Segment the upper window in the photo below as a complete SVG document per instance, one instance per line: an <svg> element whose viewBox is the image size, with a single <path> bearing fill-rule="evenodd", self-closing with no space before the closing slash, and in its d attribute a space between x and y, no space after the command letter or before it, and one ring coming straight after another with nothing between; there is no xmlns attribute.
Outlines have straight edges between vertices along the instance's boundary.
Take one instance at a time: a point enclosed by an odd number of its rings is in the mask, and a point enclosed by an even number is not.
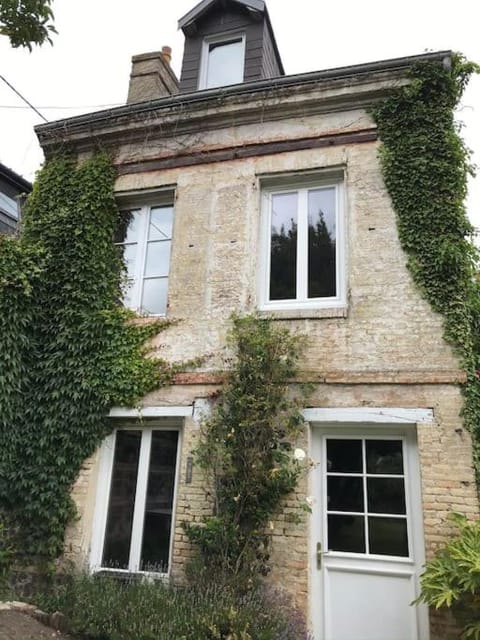
<svg viewBox="0 0 480 640"><path fill-rule="evenodd" d="M263 196L263 223L265 239L263 258L263 270L260 297L262 309L273 309L306 308L341 305L345 302L344 267L340 184L316 184L297 188L265 190Z"/></svg>
<svg viewBox="0 0 480 640"><path fill-rule="evenodd" d="M143 206L126 210L123 217L123 222L117 233L115 240L120 249L127 268L127 285L124 294L124 301L125 305L140 312L152 315L165 315L167 307L168 281L173 221L173 206L169 203Z"/></svg>
<svg viewBox="0 0 480 640"><path fill-rule="evenodd" d="M235 84L243 82L244 76L245 40L245 35L241 35L215 37L206 39L203 44L202 58L201 63L199 89L213 88Z"/></svg>
<svg viewBox="0 0 480 640"><path fill-rule="evenodd" d="M12 197L8 196L4 193L0 192L0 211L3 211L10 216L18 220L19 216L19 212L18 201Z"/></svg>

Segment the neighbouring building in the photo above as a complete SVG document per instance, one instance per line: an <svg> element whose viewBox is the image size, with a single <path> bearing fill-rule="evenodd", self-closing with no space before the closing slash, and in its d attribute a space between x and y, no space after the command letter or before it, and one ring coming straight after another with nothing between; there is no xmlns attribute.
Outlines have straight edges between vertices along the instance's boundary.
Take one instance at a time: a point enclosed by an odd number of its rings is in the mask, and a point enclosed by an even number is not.
<svg viewBox="0 0 480 640"><path fill-rule="evenodd" d="M10 234L14 233L18 228L20 217L20 197L27 194L31 191L32 186L28 181L4 165L0 163L0 233Z"/></svg>
<svg viewBox="0 0 480 640"><path fill-rule="evenodd" d="M87 461L73 492L81 519L69 530L66 553L80 563L87 561L92 570L143 572L155 565L168 575L180 576L191 549L179 523L199 518L208 508L199 471L191 466L191 452L198 436L200 418L219 382L216 375L232 313L259 312L309 336L309 347L302 366L303 376L315 385L309 407L305 407L305 447L316 464L273 526L273 581L290 591L309 617L316 640L424 640L444 637L441 624L422 607L409 606L417 594L422 564L448 536L447 514L453 509L475 517L478 508L469 435L462 429L460 385L464 377L451 347L443 339L442 320L424 300L411 279L398 237L394 212L382 178L376 128L367 108L406 80L410 65L422 59L448 65L449 51L288 76L284 72L265 2L258 0L203 0L178 22L186 37L181 79L177 81L170 67L170 50L134 56L127 105L43 125L36 130L47 157L64 142L83 160L100 144L112 149L118 172L116 187L119 207L133 212L131 225L118 242L123 245L130 281L126 304L146 314L182 320L161 334L161 355L178 361L209 353L214 357L197 372L177 376L175 384L144 397L141 411L115 408L110 412L114 430L93 459ZM314 498L313 514L297 523L287 516L298 511L308 494Z"/></svg>

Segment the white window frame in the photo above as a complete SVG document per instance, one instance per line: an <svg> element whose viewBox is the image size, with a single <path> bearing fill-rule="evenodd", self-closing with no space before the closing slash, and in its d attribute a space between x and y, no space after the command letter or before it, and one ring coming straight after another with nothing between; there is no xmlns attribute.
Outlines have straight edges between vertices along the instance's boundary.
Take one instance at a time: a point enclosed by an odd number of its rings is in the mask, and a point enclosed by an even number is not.
<svg viewBox="0 0 480 640"><path fill-rule="evenodd" d="M243 81L245 70L246 35L242 32L228 32L204 38L202 45L201 59L199 73L198 90L207 89L208 58L209 54L209 48L211 44L227 44L231 41L241 39L242 45L242 78L241 83ZM210 87L210 89L217 88L215 87Z"/></svg>
<svg viewBox="0 0 480 640"><path fill-rule="evenodd" d="M141 307L148 239L150 212L152 208L161 207L172 207L173 211L173 217L172 236L170 240L173 247L173 228L175 224L175 191L169 188L151 193L134 195L136 194L121 195L117 198L120 211L139 210L141 215L141 224L139 230L137 245L137 251L134 278L133 276L134 284L131 290L131 301L127 307L139 313L143 313ZM167 279L167 307L164 314L154 314L148 313L148 317L166 317L168 309L168 289L170 277L170 263L169 265L169 271L165 279ZM124 243L116 243L120 246Z"/></svg>
<svg viewBox="0 0 480 640"><path fill-rule="evenodd" d="M258 289L259 309L263 311L337 308L346 306L346 250L345 199L343 178L330 179L321 177L315 178L299 179L291 176L282 182L276 179L272 185L264 184L261 193L261 240L259 244L261 252ZM308 256L306 248L308 247L308 191L314 189L323 189L330 188L335 189L336 231L336 296L319 298L308 298ZM298 247L306 250L297 250L297 263L296 282L297 298L290 300L270 300L271 223L272 198L275 194L298 192L299 196L299 218L297 224Z"/></svg>
<svg viewBox="0 0 480 640"><path fill-rule="evenodd" d="M180 466L182 445L183 421L177 417L165 417L148 423L136 421L119 420L114 431L103 442L100 448L96 498L92 529L90 558L89 565L92 572L109 572L121 575L135 573L142 575L168 578L171 569L175 527L177 498L180 475ZM178 431L174 494L172 501L172 512L168 568L166 572L139 571L142 542L151 444L153 431ZM137 476L137 482L128 568L120 569L102 566L103 553L107 523L114 460L116 433L125 429L142 431L142 435ZM170 416L186 416L192 413L192 407L175 407ZM156 413L166 415L168 409ZM124 414L131 418L131 413ZM118 409L114 415L121 413Z"/></svg>

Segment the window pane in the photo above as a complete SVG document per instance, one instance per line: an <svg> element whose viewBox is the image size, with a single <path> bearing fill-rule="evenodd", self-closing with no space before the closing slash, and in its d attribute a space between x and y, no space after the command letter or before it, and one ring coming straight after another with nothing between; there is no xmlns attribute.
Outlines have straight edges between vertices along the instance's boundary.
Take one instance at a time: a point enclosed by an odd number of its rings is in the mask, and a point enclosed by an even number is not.
<svg viewBox="0 0 480 640"><path fill-rule="evenodd" d="M120 222L115 235L114 241L117 243L134 243L138 241L139 234L139 230L141 223L141 213L139 209L120 212Z"/></svg>
<svg viewBox="0 0 480 640"><path fill-rule="evenodd" d="M364 512L363 485L363 480L361 477L335 476L330 476L327 480L328 504L328 510L333 511L339 511Z"/></svg>
<svg viewBox="0 0 480 640"><path fill-rule="evenodd" d="M145 277L156 276L167 276L169 271L171 241L160 241L156 242L149 242L147 245L147 252L145 266Z"/></svg>
<svg viewBox="0 0 480 640"><path fill-rule="evenodd" d="M244 46L241 38L232 41L220 43L213 43L208 46L208 54L206 88L219 87L243 82L244 70Z"/></svg>
<svg viewBox="0 0 480 640"><path fill-rule="evenodd" d="M165 207L156 207L151 209L148 240L162 240L171 239L172 235L173 217L173 207L169 206Z"/></svg>
<svg viewBox="0 0 480 640"><path fill-rule="evenodd" d="M18 220L18 201L8 196L4 193L0 193L0 208L4 211L9 215Z"/></svg>
<svg viewBox="0 0 480 640"><path fill-rule="evenodd" d="M103 555L102 566L127 569L128 565L133 518L141 437L141 432L136 430L118 430L116 436L113 469Z"/></svg>
<svg viewBox="0 0 480 640"><path fill-rule="evenodd" d="M406 519L400 518L392 518L368 517L369 535L370 553L375 554L409 557L408 544L407 524Z"/></svg>
<svg viewBox="0 0 480 640"><path fill-rule="evenodd" d="M298 194L295 192L286 194L277 194L272 196L271 237L270 289L270 300L287 300L296 299L297 228L297 210Z"/></svg>
<svg viewBox="0 0 480 640"><path fill-rule="evenodd" d="M374 474L403 474L403 462L402 441L396 440L366 440L367 473Z"/></svg>
<svg viewBox="0 0 480 640"><path fill-rule="evenodd" d="M403 478L374 478L368 477L367 482L368 508L369 513L381 513L402 514L406 513L404 482Z"/></svg>
<svg viewBox="0 0 480 640"><path fill-rule="evenodd" d="M340 439L327 439L327 472L352 473L362 473L363 468L362 457L362 440Z"/></svg>
<svg viewBox="0 0 480 640"><path fill-rule="evenodd" d="M312 190L308 191L308 298L332 297L336 295L336 223L335 200L335 188Z"/></svg>
<svg viewBox="0 0 480 640"><path fill-rule="evenodd" d="M135 275L136 263L137 248L138 244L119 244L118 248L120 256L123 260L126 267L128 277L132 279Z"/></svg>
<svg viewBox="0 0 480 640"><path fill-rule="evenodd" d="M168 566L173 499L174 493L178 432L174 431L153 431L144 524L140 569L164 572L168 571Z"/></svg>
<svg viewBox="0 0 480 640"><path fill-rule="evenodd" d="M166 313L167 301L168 278L154 278L144 280L143 285L143 292L141 310L145 313L155 315L163 315Z"/></svg>
<svg viewBox="0 0 480 640"><path fill-rule="evenodd" d="M364 520L363 516L328 515L328 550L362 553L365 553L365 537Z"/></svg>

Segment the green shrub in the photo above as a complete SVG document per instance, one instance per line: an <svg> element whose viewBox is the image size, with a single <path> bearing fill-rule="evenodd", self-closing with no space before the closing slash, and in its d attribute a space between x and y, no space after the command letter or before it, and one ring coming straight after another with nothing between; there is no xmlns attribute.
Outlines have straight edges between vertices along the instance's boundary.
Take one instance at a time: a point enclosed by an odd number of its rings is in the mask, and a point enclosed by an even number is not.
<svg viewBox="0 0 480 640"><path fill-rule="evenodd" d="M110 576L86 575L74 576L47 593L36 594L35 603L50 612L60 610L70 622L72 632L79 633L93 640L308 640L309 636L303 619L287 597L263 587L242 595L234 590L213 584L184 587L172 587L158 581L150 582L134 578L127 580Z"/></svg>
<svg viewBox="0 0 480 640"><path fill-rule="evenodd" d="M425 570L421 578L421 595L418 600L436 608L451 608L458 620L463 626L462 638L472 640L480 640L480 521L470 522L461 514L452 514L451 518L461 532L442 548L434 559L427 563Z"/></svg>

